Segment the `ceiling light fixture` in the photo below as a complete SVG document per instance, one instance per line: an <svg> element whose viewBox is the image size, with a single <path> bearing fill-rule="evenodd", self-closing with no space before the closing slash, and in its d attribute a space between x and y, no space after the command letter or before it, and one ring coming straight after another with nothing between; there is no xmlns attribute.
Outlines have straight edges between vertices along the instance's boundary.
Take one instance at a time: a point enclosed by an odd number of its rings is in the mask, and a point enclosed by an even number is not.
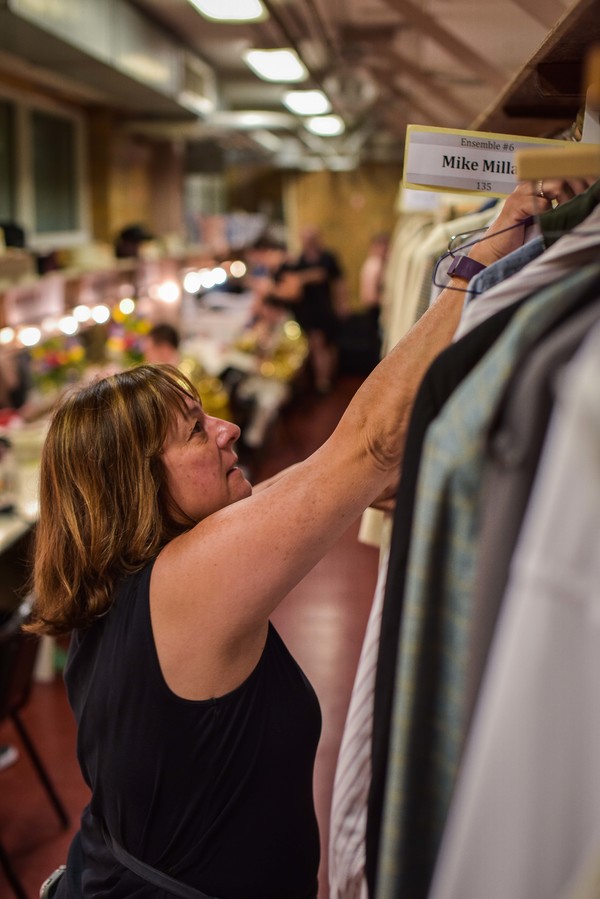
<svg viewBox="0 0 600 899"><path fill-rule="evenodd" d="M267 110L218 110L209 117L208 124L217 128L240 130L255 129L287 130L296 126L298 120L292 115L283 111Z"/></svg>
<svg viewBox="0 0 600 899"><path fill-rule="evenodd" d="M217 21L241 22L262 21L268 18L268 11L260 0L188 0L205 18Z"/></svg>
<svg viewBox="0 0 600 899"><path fill-rule="evenodd" d="M323 91L319 90L297 90L286 92L283 98L284 105L292 112L301 115L318 115L329 112L332 109L329 100Z"/></svg>
<svg viewBox="0 0 600 899"><path fill-rule="evenodd" d="M244 52L243 57L247 65L262 79L273 82L296 82L305 80L308 76L308 71L294 50L290 49L272 49L264 50L252 49Z"/></svg>
<svg viewBox="0 0 600 899"><path fill-rule="evenodd" d="M269 131L263 129L259 129L254 131L250 132L250 137L264 148L273 153L278 152L282 146L282 140L276 135Z"/></svg>
<svg viewBox="0 0 600 899"><path fill-rule="evenodd" d="M215 103L212 99L201 96L193 92L184 90L179 93L176 100L184 107L193 112L203 115L208 115L215 109Z"/></svg>
<svg viewBox="0 0 600 899"><path fill-rule="evenodd" d="M309 119L305 123L307 128L314 134L322 136L335 136L344 132L345 126L341 117L336 115L328 115L324 116L316 116Z"/></svg>

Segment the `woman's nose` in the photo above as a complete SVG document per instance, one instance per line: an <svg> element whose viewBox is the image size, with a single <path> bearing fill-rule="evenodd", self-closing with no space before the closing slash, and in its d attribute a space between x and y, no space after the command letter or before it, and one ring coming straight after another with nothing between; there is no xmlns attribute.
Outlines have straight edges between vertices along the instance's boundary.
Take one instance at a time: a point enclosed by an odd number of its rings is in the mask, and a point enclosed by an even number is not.
<svg viewBox="0 0 600 899"><path fill-rule="evenodd" d="M241 433L240 427L232 422L217 418L213 418L213 422L215 423L216 431L216 437L218 445L223 448L227 446L228 444L236 441L239 437Z"/></svg>

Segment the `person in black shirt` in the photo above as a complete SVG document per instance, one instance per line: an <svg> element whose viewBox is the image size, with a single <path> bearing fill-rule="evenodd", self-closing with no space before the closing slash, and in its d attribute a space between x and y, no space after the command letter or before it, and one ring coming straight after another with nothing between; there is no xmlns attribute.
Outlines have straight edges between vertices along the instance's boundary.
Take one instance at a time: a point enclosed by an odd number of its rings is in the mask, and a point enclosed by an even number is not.
<svg viewBox="0 0 600 899"><path fill-rule="evenodd" d="M298 257L285 262L276 273L273 293L287 303L292 313L308 337L311 366L317 391L325 394L330 390L337 368L337 345L341 318L348 313L344 275L337 256L332 252L324 248L319 231L310 225L301 231L302 248Z"/></svg>

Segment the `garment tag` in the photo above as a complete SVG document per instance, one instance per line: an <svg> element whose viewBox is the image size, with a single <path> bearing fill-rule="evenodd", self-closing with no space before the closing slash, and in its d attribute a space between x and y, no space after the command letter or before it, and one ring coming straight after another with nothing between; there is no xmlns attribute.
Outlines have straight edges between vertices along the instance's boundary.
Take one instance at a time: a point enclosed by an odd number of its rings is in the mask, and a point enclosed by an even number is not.
<svg viewBox="0 0 600 899"><path fill-rule="evenodd" d="M405 150L403 184L405 188L482 194L493 197L503 197L511 193L518 182L516 175L515 153L519 150L533 147L570 145L568 141L472 131L458 130L408 124Z"/></svg>

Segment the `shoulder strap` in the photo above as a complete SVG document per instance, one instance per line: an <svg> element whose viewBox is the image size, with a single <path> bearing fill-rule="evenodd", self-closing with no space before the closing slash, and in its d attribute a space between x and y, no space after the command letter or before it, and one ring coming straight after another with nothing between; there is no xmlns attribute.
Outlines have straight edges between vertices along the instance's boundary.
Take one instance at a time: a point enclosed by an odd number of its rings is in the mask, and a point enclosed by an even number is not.
<svg viewBox="0 0 600 899"><path fill-rule="evenodd" d="M105 842L117 860L125 867L147 882L183 899L215 899L189 885L184 884L148 865L133 856L115 841L104 825L102 829Z"/></svg>

